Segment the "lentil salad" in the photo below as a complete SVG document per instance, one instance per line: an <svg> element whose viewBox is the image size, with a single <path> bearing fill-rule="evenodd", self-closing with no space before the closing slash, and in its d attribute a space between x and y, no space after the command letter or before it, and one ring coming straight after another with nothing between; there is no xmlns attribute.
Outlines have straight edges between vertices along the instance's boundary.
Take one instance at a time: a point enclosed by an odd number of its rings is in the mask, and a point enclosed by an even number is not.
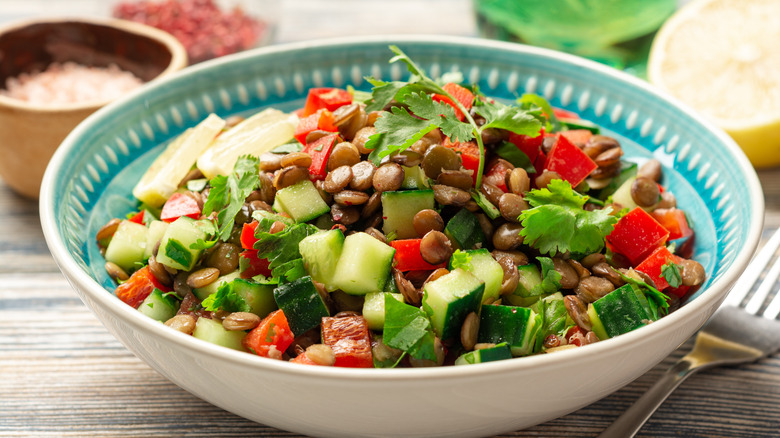
<svg viewBox="0 0 780 438"><path fill-rule="evenodd" d="M661 317L675 300L704 282L703 266L689 258L694 233L671 193L663 189L661 164L652 159L641 166L624 160L619 142L570 112L554 109L539 96L524 95L513 105L504 105L454 81L433 81L396 47L394 60L406 63L413 77L409 83L372 80L372 94L328 88L311 90L290 136L296 139L255 155L235 156L229 174L214 174L198 159L170 192L151 197L143 190L133 191L141 202L139 210L125 220L113 219L97 233L98 242L106 257L106 271L120 283L115 294L123 301L174 329L228 347L303 364L357 367L427 366L477 363L583 346L636 329ZM234 118L214 124L204 150L228 134L257 124L266 111L245 120Z"/></svg>

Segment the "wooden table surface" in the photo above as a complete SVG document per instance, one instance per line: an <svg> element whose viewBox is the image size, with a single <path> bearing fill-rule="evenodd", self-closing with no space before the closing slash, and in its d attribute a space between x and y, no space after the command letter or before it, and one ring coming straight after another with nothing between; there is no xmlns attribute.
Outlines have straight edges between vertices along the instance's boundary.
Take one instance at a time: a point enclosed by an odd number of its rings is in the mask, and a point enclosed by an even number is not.
<svg viewBox="0 0 780 438"><path fill-rule="evenodd" d="M37 203L17 196L0 181L0 437L46 437L50 436L103 437L133 436L288 437L297 435L250 422L213 406L178 388L139 360L110 335L73 292L49 255L40 226ZM640 432L639 437L780 437L780 355L748 365L710 370L689 378L669 399ZM350 34L391 33L442 33L475 35L467 0L396 0L390 9L387 2L346 0L332 1L299 0L283 2L278 41L288 41ZM690 347L690 340L678 351L631 384L604 399L564 417L523 431L502 435L509 437L594 437L647 389L652 382ZM780 169L759 172L767 200L765 235L780 226Z"/></svg>

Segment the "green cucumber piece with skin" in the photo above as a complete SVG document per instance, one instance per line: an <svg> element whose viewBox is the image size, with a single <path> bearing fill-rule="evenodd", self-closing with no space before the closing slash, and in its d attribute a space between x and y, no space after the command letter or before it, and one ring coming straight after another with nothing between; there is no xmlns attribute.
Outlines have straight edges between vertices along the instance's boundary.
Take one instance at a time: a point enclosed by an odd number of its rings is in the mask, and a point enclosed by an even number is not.
<svg viewBox="0 0 780 438"><path fill-rule="evenodd" d="M575 130L582 129L590 131L592 134L596 135L600 133L600 127L592 122L582 119L560 118L559 116L558 121L569 130Z"/></svg>
<svg viewBox="0 0 780 438"><path fill-rule="evenodd" d="M483 349L470 351L459 356L454 363L456 365L466 365L489 362L493 361L511 359L512 357L511 351L509 345L506 343L501 343L492 347Z"/></svg>
<svg viewBox="0 0 780 438"><path fill-rule="evenodd" d="M598 192L598 199L605 200L610 196L614 194L618 188L622 186L628 179L636 177L638 170L638 165L635 163L621 160L621 169L618 175L612 178L608 185L606 186Z"/></svg>
<svg viewBox="0 0 780 438"><path fill-rule="evenodd" d="M592 303L588 304L587 312L591 322L592 330L600 340L605 340L609 338L605 328Z"/></svg>
<svg viewBox="0 0 780 438"><path fill-rule="evenodd" d="M468 314L472 312L479 313L485 287L485 283L474 275L462 269L458 268L439 278L424 285L424 292L422 302L422 308L429 317L435 334L442 340L448 340L459 336L463 322Z"/></svg>
<svg viewBox="0 0 780 438"><path fill-rule="evenodd" d="M155 220L150 223L148 228L146 246L144 254L144 257L148 259L152 254L152 252L157 243L161 241L166 231L169 226L169 223L163 221Z"/></svg>
<svg viewBox="0 0 780 438"><path fill-rule="evenodd" d="M612 196L613 203L618 204L623 208L627 208L628 210L632 210L638 206L633 199L631 195L631 188L637 177L631 177L626 180L614 193Z"/></svg>
<svg viewBox="0 0 780 438"><path fill-rule="evenodd" d="M444 232L447 237L454 243L457 248L465 250L484 246L486 242L486 238L477 218L473 213L463 208L452 217L447 224Z"/></svg>
<svg viewBox="0 0 780 438"><path fill-rule="evenodd" d="M510 294L502 296L502 300L509 304L513 306L526 307L531 307L540 301L542 295L528 297L524 297L517 295Z"/></svg>
<svg viewBox="0 0 780 438"><path fill-rule="evenodd" d="M296 223L292 218L264 210L255 210L252 214L252 218L259 222L265 220L270 221L270 224L274 222L279 221L286 225L293 225Z"/></svg>
<svg viewBox="0 0 780 438"><path fill-rule="evenodd" d="M186 216L182 216L171 223L165 232L161 241L156 260L157 262L174 269L186 271L190 271L196 264L202 252L202 249L194 249L190 247L199 240L208 240L208 236L201 226L194 220Z"/></svg>
<svg viewBox="0 0 780 438"><path fill-rule="evenodd" d="M105 252L105 261L114 263L129 273L138 269L145 259L145 255L148 233L148 229L143 225L126 220L122 220L118 226Z"/></svg>
<svg viewBox="0 0 780 438"><path fill-rule="evenodd" d="M384 328L385 314L385 296L388 295L396 299L400 302L404 302L403 295L399 293L379 292L372 292L365 295L365 298L362 310L362 314L368 324L369 329L373 330L380 331Z"/></svg>
<svg viewBox="0 0 780 438"><path fill-rule="evenodd" d="M465 250L471 257L470 262L467 266L462 266L463 269L469 272L481 280L485 283L485 288L483 296L483 302L490 301L494 301L499 298L500 289L503 279L503 270L500 264L495 260L487 249ZM448 269L452 269L451 263Z"/></svg>
<svg viewBox="0 0 780 438"><path fill-rule="evenodd" d="M201 301L206 299L210 295L217 292L218 289L222 283L229 283L238 278L240 278L240 273L238 270L219 277L213 282L203 287L199 288L193 288L192 290L194 295Z"/></svg>
<svg viewBox="0 0 780 438"><path fill-rule="evenodd" d="M293 185L276 191L275 203L278 201L283 211L287 213L298 223L305 222L314 219L323 214L330 211L330 207L325 203L316 187L309 179L305 179Z"/></svg>
<svg viewBox="0 0 780 438"><path fill-rule="evenodd" d="M318 228L324 230L331 230L336 223L331 216L333 215L323 214L314 221L314 225Z"/></svg>
<svg viewBox="0 0 780 438"><path fill-rule="evenodd" d="M420 167L421 166L411 166L413 167L402 166L404 173L404 179L400 189L407 190L429 189L427 177Z"/></svg>
<svg viewBox="0 0 780 438"><path fill-rule="evenodd" d="M359 232L350 235L345 238L341 254L339 258L333 278L333 286L348 294L361 295L371 292L382 292L390 276L395 249L390 246L363 232Z"/></svg>
<svg viewBox="0 0 780 438"><path fill-rule="evenodd" d="M519 276L519 282L514 294L514 295L526 298L539 295L543 292L538 286L541 285L542 281L541 273L537 265L530 264L528 265L522 265L517 267Z"/></svg>
<svg viewBox="0 0 780 438"><path fill-rule="evenodd" d="M299 251L303 259L306 271L310 274L313 280L324 284L327 291L333 291L338 288L333 284L333 278L344 244L345 237L341 230L337 229L321 232L308 236L299 242Z"/></svg>
<svg viewBox="0 0 780 438"><path fill-rule="evenodd" d="M161 322L164 322L175 316L179 306L178 300L164 293L160 290L155 288L152 292L141 304L138 309L141 313L151 318Z"/></svg>
<svg viewBox="0 0 780 438"><path fill-rule="evenodd" d="M643 294L633 288L630 284L626 284L608 294L592 303L594 311L602 325L607 336L612 337L631 331L643 326L647 325L651 318L647 311L646 304L640 299L640 295L644 298Z"/></svg>
<svg viewBox="0 0 780 438"><path fill-rule="evenodd" d="M274 289L278 286L274 283L259 283L245 279L239 278L232 279L232 286L236 293L243 298L246 303L250 306L249 312L257 315L263 318L278 308L274 295Z"/></svg>
<svg viewBox="0 0 780 438"><path fill-rule="evenodd" d="M385 235L395 236L395 239L407 239L419 237L413 226L413 218L420 211L426 209L433 209L435 204L433 190L409 190L405 191L383 192L381 196L381 200L383 213L383 231Z"/></svg>
<svg viewBox="0 0 780 438"><path fill-rule="evenodd" d="M310 276L305 276L292 282L281 285L275 289L273 293L276 303L286 316L290 329L294 336L299 336L307 331L320 325L323 317L331 316L322 297L315 286Z"/></svg>
<svg viewBox="0 0 780 438"><path fill-rule="evenodd" d="M523 356L532 353L538 340L538 333L542 328L543 322L541 316L529 308L499 305L483 305L481 311L480 324L478 338L478 343L490 343L497 344L503 342L508 343L513 356Z"/></svg>
<svg viewBox="0 0 780 438"><path fill-rule="evenodd" d="M241 330L235 331L229 331L225 329L221 323L201 316L197 320L195 328L192 335L196 338L218 345L240 351L246 351L242 344L242 340L246 336L246 332Z"/></svg>

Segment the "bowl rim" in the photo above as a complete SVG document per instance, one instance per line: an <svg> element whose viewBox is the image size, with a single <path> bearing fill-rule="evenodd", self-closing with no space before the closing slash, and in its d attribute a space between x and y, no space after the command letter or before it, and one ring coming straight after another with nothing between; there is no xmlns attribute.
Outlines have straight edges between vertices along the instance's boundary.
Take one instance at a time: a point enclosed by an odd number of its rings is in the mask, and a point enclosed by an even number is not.
<svg viewBox="0 0 780 438"><path fill-rule="evenodd" d="M346 47L356 44L371 43L399 44L410 43L433 43L445 46L466 46L496 49L557 59L581 68L594 70L613 79L618 79L664 100L696 120L709 130L733 156L735 166L745 177L752 208L752 215L745 244L736 255L730 268L690 303L649 325L603 342L592 344L584 348L567 349L553 355L544 354L480 364L480 366L388 369L363 369L299 366L221 347L173 330L162 329L162 325L121 302L78 266L69 253L57 229L54 213L54 201L57 191L55 176L67 157L68 152L75 147L77 138L90 129L108 109L102 108L79 125L65 140L55 153L44 176L40 200L40 216L45 239L56 262L71 284L92 299L95 303L137 329L151 334L166 342L171 342L214 358L222 358L236 366L253 367L260 372L271 372L313 379L325 378L343 381L378 382L418 381L458 378L477 378L490 376L496 373L540 368L551 369L565 367L568 363L615 350L628 350L629 346L656 332L670 334L687 318L693 318L703 309L715 309L725 297L731 285L735 282L750 260L761 236L764 214L763 192L757 174L737 144L722 130L692 109L667 93L633 76L587 59L542 48L478 38L422 35L379 35L375 36L344 37L274 45L216 59L188 68L145 89L150 93L170 81L198 75L202 70L215 69L222 65L275 53L323 47ZM121 99L108 106L121 105Z"/></svg>
<svg viewBox="0 0 780 438"><path fill-rule="evenodd" d="M0 27L0 37L9 32L40 24L56 24L77 23L114 28L123 32L143 37L161 43L171 55L170 63L155 77L148 81L143 82L142 86L156 81L188 66L188 61L186 49L174 36L169 33L151 26L127 20L113 18L73 17L45 17L41 18L24 19L11 22ZM106 99L64 104L43 105L13 98L0 94L0 106L5 106L17 110L43 114L71 111L95 110L117 99ZM5 88L5 84L0 84L0 88Z"/></svg>

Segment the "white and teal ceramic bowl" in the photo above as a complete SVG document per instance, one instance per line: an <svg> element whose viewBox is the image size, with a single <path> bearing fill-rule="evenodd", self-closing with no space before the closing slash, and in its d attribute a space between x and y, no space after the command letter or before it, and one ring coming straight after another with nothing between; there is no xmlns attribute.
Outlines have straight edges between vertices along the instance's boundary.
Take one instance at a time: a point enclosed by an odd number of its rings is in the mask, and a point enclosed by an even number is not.
<svg viewBox="0 0 780 438"><path fill-rule="evenodd" d="M696 331L721 303L728 289L747 264L759 240L764 208L759 180L744 155L728 137L687 108L641 81L587 60L544 50L493 41L428 37L379 38L338 40L271 47L198 65L101 110L75 129L53 157L44 178L40 208L43 228L51 252L72 286L108 329L134 353L172 381L201 398L244 417L279 428L317 436L484 436L519 429L558 417L594 402L633 380L660 361ZM131 188L165 143L212 112L224 116L247 113L269 106L290 110L302 106L308 87L353 85L360 89L370 89L363 76L402 80L408 74L400 64L388 65L390 43L398 45L434 76L456 69L488 95L508 99L527 92L541 93L556 106L575 111L620 139L629 158L640 160L654 156L664 164L665 181L688 213L697 232L695 256L709 272L707 284L677 311L651 325L608 341L558 353L478 365L429 369L344 369L298 366L221 348L169 329L120 302L114 295L94 240L95 231L111 217L123 215L132 209Z"/></svg>

